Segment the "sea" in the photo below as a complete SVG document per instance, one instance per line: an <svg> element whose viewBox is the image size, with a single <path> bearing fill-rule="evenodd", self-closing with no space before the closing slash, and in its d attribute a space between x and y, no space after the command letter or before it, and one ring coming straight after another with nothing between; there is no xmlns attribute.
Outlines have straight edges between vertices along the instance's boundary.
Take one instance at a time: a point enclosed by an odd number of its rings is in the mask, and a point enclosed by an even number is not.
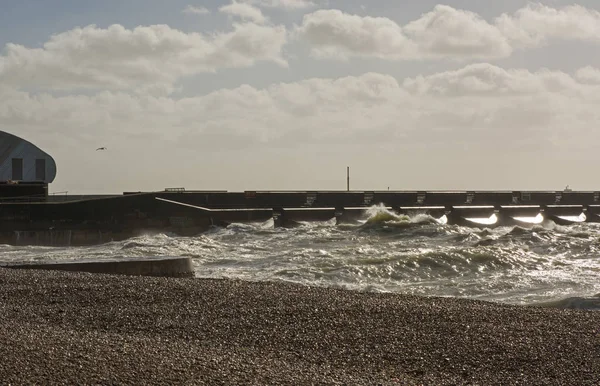
<svg viewBox="0 0 600 386"><path fill-rule="evenodd" d="M589 223L561 226L549 221L530 227L473 228L446 224L438 219L422 214L410 217L393 213L382 207L374 206L365 212L363 219L352 225L336 225L336 221L298 223L294 228L275 228L272 220L259 223L230 224L226 227L215 227L194 237L181 237L171 234L146 235L122 241L87 247L0 246L3 261L57 261L90 259L95 260L153 256L188 256L192 258L197 278L228 278L252 281L275 281L359 291L464 298L520 305L533 305L600 310L600 224Z"/></svg>

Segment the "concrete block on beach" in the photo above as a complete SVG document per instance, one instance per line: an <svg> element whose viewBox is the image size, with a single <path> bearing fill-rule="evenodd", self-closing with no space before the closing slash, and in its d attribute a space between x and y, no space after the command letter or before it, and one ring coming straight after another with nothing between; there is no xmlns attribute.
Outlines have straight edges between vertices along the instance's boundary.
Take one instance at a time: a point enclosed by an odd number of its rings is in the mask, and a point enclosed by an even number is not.
<svg viewBox="0 0 600 386"><path fill-rule="evenodd" d="M82 260L66 261L44 262L0 262L0 267L18 269L53 270L110 274L140 276L171 277L193 277L194 273L192 261L190 257L141 257L139 258L124 258L105 260Z"/></svg>

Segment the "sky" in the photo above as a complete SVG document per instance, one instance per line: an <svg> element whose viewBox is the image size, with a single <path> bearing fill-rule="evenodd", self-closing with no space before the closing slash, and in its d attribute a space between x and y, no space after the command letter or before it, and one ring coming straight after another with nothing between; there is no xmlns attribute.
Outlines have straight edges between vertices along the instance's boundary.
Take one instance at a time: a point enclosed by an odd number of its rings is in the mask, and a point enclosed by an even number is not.
<svg viewBox="0 0 600 386"><path fill-rule="evenodd" d="M29 140L54 157L58 171L50 192L76 194L157 191L174 187L190 190L346 190L346 167L350 167L352 190L561 190L567 185L576 190L600 190L594 166L600 163L600 4L597 0L531 2L518 0L493 1L467 0L430 1L386 0L204 0L0 0L0 129Z"/></svg>

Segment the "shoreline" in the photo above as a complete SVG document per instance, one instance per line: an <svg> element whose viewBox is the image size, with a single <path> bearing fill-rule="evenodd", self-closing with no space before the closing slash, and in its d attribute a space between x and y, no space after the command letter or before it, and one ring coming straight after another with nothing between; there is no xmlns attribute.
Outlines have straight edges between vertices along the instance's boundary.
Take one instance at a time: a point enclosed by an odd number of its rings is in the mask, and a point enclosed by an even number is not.
<svg viewBox="0 0 600 386"><path fill-rule="evenodd" d="M12 384L50 383L185 384L436 384L597 384L600 380L600 312L560 309L504 304L464 299L359 292L272 282L248 282L224 279L173 279L46 271L0 269L0 340L0 379Z"/></svg>

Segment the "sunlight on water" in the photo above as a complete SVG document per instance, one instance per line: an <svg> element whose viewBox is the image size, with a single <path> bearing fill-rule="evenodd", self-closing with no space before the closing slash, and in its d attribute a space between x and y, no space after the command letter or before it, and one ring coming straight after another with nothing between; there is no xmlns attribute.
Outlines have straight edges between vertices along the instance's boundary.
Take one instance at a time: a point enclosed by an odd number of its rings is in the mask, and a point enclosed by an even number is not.
<svg viewBox="0 0 600 386"><path fill-rule="evenodd" d="M467 220L479 225L493 225L497 223L498 219L498 218L496 214L492 214L489 218L464 218Z"/></svg>
<svg viewBox="0 0 600 386"><path fill-rule="evenodd" d="M544 218L541 213L539 213L534 217L514 217L515 220L525 223L538 225L543 223L544 219Z"/></svg>

